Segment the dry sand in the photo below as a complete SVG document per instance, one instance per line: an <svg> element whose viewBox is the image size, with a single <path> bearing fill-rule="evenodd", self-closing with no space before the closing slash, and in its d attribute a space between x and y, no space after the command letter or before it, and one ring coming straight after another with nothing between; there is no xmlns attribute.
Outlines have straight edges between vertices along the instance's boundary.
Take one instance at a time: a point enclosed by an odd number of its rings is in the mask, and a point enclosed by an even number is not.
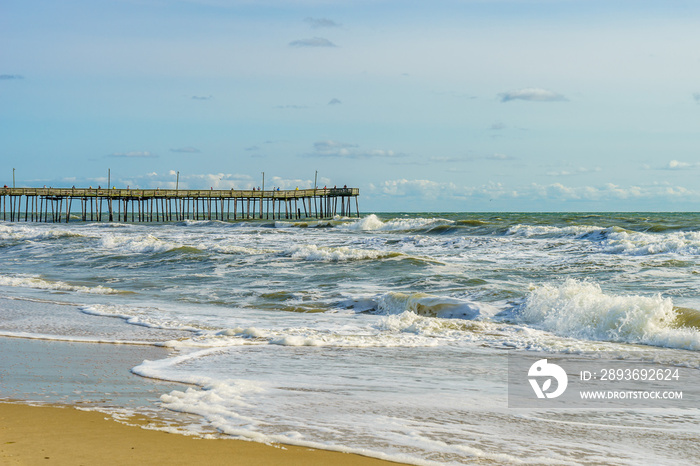
<svg viewBox="0 0 700 466"><path fill-rule="evenodd" d="M82 411L71 407L32 406L0 402L0 465L183 465L187 464L230 465L390 465L394 463L358 455L282 445L273 446L240 440L224 439L203 439L126 425L113 420L103 413Z"/></svg>

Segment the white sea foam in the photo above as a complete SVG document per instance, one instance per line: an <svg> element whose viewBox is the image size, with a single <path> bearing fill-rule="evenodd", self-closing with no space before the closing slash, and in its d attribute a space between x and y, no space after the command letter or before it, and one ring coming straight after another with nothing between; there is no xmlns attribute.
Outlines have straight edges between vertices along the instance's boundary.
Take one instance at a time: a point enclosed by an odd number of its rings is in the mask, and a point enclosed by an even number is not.
<svg viewBox="0 0 700 466"><path fill-rule="evenodd" d="M367 249L355 249L344 246L336 247L329 247L319 246L312 244L303 244L299 245L293 245L281 254L297 259L309 261L320 261L333 262L353 260L369 260L396 256L397 254L393 253Z"/></svg>
<svg viewBox="0 0 700 466"><path fill-rule="evenodd" d="M20 225L4 224L0 223L0 240L29 241L36 241L60 238L83 237L83 235L74 231L55 228L48 228L43 225L37 225L29 226L25 224Z"/></svg>
<svg viewBox="0 0 700 466"><path fill-rule="evenodd" d="M162 240L150 234L139 236L111 235L103 236L100 241L102 249L116 251L123 254L146 254L166 252L184 246L181 244L170 241Z"/></svg>
<svg viewBox="0 0 700 466"><path fill-rule="evenodd" d="M98 304L94 305L79 306L80 311L85 314L106 317L112 317L122 319L132 325L136 325L149 328L169 330L175 330L195 332L203 330L202 327L190 324L177 319L168 318L162 311L152 308L140 308L128 306L105 305Z"/></svg>
<svg viewBox="0 0 700 466"><path fill-rule="evenodd" d="M189 339L167 342L167 346L182 348L231 347L247 345L265 345L297 347L368 348L393 347L429 347L441 344L430 332L412 331L400 325L392 326L380 321L377 325L359 329L346 327L343 332L336 332L305 327L265 328L256 327L227 329L216 332L203 332Z"/></svg>
<svg viewBox="0 0 700 466"><path fill-rule="evenodd" d="M363 352L370 359L360 361L360 372L354 366L342 369L346 361L344 353L311 349L300 357L297 349L280 352L273 348L258 348L253 352L239 348L197 350L160 361L145 361L131 371L141 376L196 385L183 390L176 390L161 396L162 406L171 410L200 415L221 433L262 442L276 442L356 453L415 464L457 464L476 459L513 463L523 462L515 453L501 451L509 440L491 440L491 433L475 430L474 419L464 420L462 412L467 406L479 405L483 391L474 390L478 387L454 382L452 370L436 360L433 367L418 370L428 361L421 360L408 369L401 364L361 364L372 361L371 353ZM386 374L410 370L411 379L422 385L417 389L407 384L393 387ZM401 350L394 350L385 361L412 361L412 357L400 357ZM496 415L488 430L508 428L508 423L500 421L501 415ZM536 454L527 458L541 464L548 461ZM275 356L263 358L253 369L249 363L262 355ZM370 390L371 400L364 396L364 390ZM474 360L459 364L474 365ZM425 393L439 393L437 398ZM376 413L392 413L386 417Z"/></svg>
<svg viewBox="0 0 700 466"><path fill-rule="evenodd" d="M14 276L0 275L0 286L40 289L61 292L72 292L94 294L101 294L105 295L112 294L129 293L122 291L100 285L94 286L84 286L71 284L58 280L49 280L37 275L30 275L24 274Z"/></svg>
<svg viewBox="0 0 700 466"><path fill-rule="evenodd" d="M337 217L332 220L314 220L292 221L286 221L278 220L274 222L275 228L281 229L300 228L318 228L331 227L341 225L341 218Z"/></svg>
<svg viewBox="0 0 700 466"><path fill-rule="evenodd" d="M447 220L436 218L398 218L383 222L376 214L372 214L354 222L341 225L339 228L343 229L359 231L411 231L439 225L450 224L455 223Z"/></svg>
<svg viewBox="0 0 700 466"><path fill-rule="evenodd" d="M190 227L196 227L217 226L235 226L235 225L224 222L217 220L200 220L186 219L183 221L178 223L178 225Z"/></svg>
<svg viewBox="0 0 700 466"><path fill-rule="evenodd" d="M214 243L216 244L200 243L197 248L204 251L212 251L220 254L243 255L249 255L270 254L275 252L275 249L263 248L254 248L230 244Z"/></svg>
<svg viewBox="0 0 700 466"><path fill-rule="evenodd" d="M130 340L97 338L91 337L69 336L60 336L41 333L6 331L0 330L0 336L14 338L18 338L34 340L39 340L84 343L102 344L125 345L152 346L163 346L161 343L144 341Z"/></svg>
<svg viewBox="0 0 700 466"><path fill-rule="evenodd" d="M668 253L673 253L683 255L700 255L700 232L676 232L660 234L653 234L637 232L617 231L608 236L602 243L605 252L616 254L637 255L652 255Z"/></svg>
<svg viewBox="0 0 700 466"><path fill-rule="evenodd" d="M519 224L509 228L506 234L508 235L524 237L578 237L590 234L596 232L601 233L607 230L596 226L573 226L561 227L545 225L525 225Z"/></svg>
<svg viewBox="0 0 700 466"><path fill-rule="evenodd" d="M693 231L682 232L651 233L630 231L617 227L602 228L595 226L576 226L560 227L544 225L516 225L508 229L507 235L529 238L561 238L568 237L588 240L601 245L603 252L614 254L637 255L652 255L670 253L685 255L700 255L700 232Z"/></svg>
<svg viewBox="0 0 700 466"><path fill-rule="evenodd" d="M618 296L605 294L598 284L569 279L560 285L542 285L532 290L522 307L520 314L523 321L559 335L581 339L636 343L694 350L700 350L700 331L694 328L678 328L674 326L677 316L671 299L658 295L649 297L639 296Z"/></svg>

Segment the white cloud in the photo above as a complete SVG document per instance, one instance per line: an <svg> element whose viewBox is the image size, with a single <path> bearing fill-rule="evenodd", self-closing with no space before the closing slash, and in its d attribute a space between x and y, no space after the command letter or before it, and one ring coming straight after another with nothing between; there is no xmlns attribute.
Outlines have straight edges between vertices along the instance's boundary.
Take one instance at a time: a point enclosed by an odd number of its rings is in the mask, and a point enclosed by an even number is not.
<svg viewBox="0 0 700 466"><path fill-rule="evenodd" d="M171 148L170 150L171 152L180 153L198 153L202 152L198 149L191 146L185 146L187 147L177 148Z"/></svg>
<svg viewBox="0 0 700 466"><path fill-rule="evenodd" d="M511 160L515 160L515 157L499 153L495 153L485 157L485 159L490 160L504 161Z"/></svg>
<svg viewBox="0 0 700 466"><path fill-rule="evenodd" d="M549 185L541 185L535 184L531 185L530 190L524 190L519 197L524 197L530 200L571 201L589 201L606 202L618 200L655 200L672 198L676 199L681 198L698 197L698 193L679 186L674 187L657 185L641 186L634 185L625 187L612 183L608 183L601 186L566 186L560 183L556 183Z"/></svg>
<svg viewBox="0 0 700 466"><path fill-rule="evenodd" d="M560 177L563 176L571 176L583 174L587 173L600 172L603 170L599 167L590 168L582 167L578 167L576 168L564 169L556 171L550 171L545 174L548 176Z"/></svg>
<svg viewBox="0 0 700 466"><path fill-rule="evenodd" d="M279 105L274 108L281 109L285 109L298 110L307 109L310 107L303 105Z"/></svg>
<svg viewBox="0 0 700 466"><path fill-rule="evenodd" d="M242 174L213 173L203 174L186 174L180 171L179 178L179 184L177 184L178 178L178 172L174 170L170 170L164 174L160 174L153 172L147 174L126 179L113 180L113 183L127 185L133 188L160 188L175 189L176 185L181 189L249 189L254 186L257 187L260 183L248 175Z"/></svg>
<svg viewBox="0 0 700 466"><path fill-rule="evenodd" d="M119 153L115 153L108 155L111 157L135 158L153 158L158 156L148 151L133 151L131 152Z"/></svg>
<svg viewBox="0 0 700 466"><path fill-rule="evenodd" d="M296 40L289 43L290 46L302 48L300 47L337 47L336 45L327 39L318 37L313 38Z"/></svg>
<svg viewBox="0 0 700 466"><path fill-rule="evenodd" d="M325 141L321 141L314 143L314 149L318 152L330 155L336 154L340 151L346 149L355 148L359 145L339 142L337 141L327 140ZM339 154L342 155L347 155L345 154Z"/></svg>
<svg viewBox="0 0 700 466"><path fill-rule="evenodd" d="M690 162L684 162L676 160L671 160L665 168L669 170L678 170L691 169L700 167L700 163L698 162L688 163Z"/></svg>
<svg viewBox="0 0 700 466"><path fill-rule="evenodd" d="M533 101L540 102L545 102L564 101L568 100L563 95L543 89L535 88L526 88L522 89L500 93L501 102L507 102L515 100Z"/></svg>
<svg viewBox="0 0 700 466"><path fill-rule="evenodd" d="M249 189L259 184L248 175L242 174L219 173L197 174L183 174L181 171L179 179L179 189ZM171 169L170 175L167 179L159 181L153 180L149 181L150 185L168 186L175 187L175 180L171 177L177 174Z"/></svg>
<svg viewBox="0 0 700 466"><path fill-rule="evenodd" d="M463 162L467 159L458 157L442 156L431 156L428 163L452 163Z"/></svg>
<svg viewBox="0 0 700 466"><path fill-rule="evenodd" d="M340 27L341 25L332 20L325 18L314 18L308 17L303 20L307 23L313 28L329 28Z"/></svg>
<svg viewBox="0 0 700 466"><path fill-rule="evenodd" d="M440 192L443 188L444 184L428 180L414 180L400 179L398 180L389 180L383 182L380 189L383 194L394 196L404 196L425 198L434 199L438 197Z"/></svg>
<svg viewBox="0 0 700 466"><path fill-rule="evenodd" d="M314 143L315 153L311 154L316 156L329 157L354 158L371 158L396 157L401 156L392 150L378 149L363 150L359 148L359 145L329 140Z"/></svg>
<svg viewBox="0 0 700 466"><path fill-rule="evenodd" d="M271 189L279 187L282 190L290 190L294 189L298 187L301 189L313 188L313 180L301 179L296 179L284 178L277 176L273 176L268 183L266 181L266 189ZM323 178L318 182L327 184L330 182L325 178ZM321 183L321 188L323 185Z"/></svg>
<svg viewBox="0 0 700 466"><path fill-rule="evenodd" d="M597 186L571 186L560 183L555 183L543 185L535 183L524 186L511 187L500 183L490 182L480 186L459 186L449 182L439 182L423 179L398 179L387 180L377 185L370 185L367 193L381 196L412 199L416 201L428 199L433 202L437 200L444 201L446 206L451 202L471 201L477 203L493 201L501 201L531 204L556 205L571 202L586 202L600 204L602 208L610 202L619 201L633 202L668 201L700 202L700 191L694 191L681 186L652 185L644 186L623 186L610 183Z"/></svg>

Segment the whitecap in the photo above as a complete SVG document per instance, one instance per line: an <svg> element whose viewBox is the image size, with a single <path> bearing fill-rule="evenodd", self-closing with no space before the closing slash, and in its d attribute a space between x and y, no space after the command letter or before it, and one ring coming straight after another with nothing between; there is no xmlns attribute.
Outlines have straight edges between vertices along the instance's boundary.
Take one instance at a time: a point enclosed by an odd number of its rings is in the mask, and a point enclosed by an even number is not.
<svg viewBox="0 0 700 466"><path fill-rule="evenodd" d="M660 295L650 296L618 296L605 294L597 283L568 279L559 286L547 284L534 288L526 299L519 312L520 318L526 323L561 336L582 339L634 343L693 350L700 350L700 331L694 328L676 328L677 313L670 298L665 298Z"/></svg>

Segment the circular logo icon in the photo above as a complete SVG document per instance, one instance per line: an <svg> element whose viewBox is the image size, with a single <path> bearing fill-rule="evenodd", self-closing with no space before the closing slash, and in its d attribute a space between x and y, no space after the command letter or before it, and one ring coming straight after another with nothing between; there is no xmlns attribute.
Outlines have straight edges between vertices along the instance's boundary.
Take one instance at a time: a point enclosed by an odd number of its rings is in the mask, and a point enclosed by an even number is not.
<svg viewBox="0 0 700 466"><path fill-rule="evenodd" d="M556 398L563 394L567 387L568 383L568 378L566 373L559 365L547 362L547 359L540 359L531 366L528 372L528 376L533 378L529 378L529 382L538 398ZM557 381L556 390L552 390L552 379ZM542 381L541 386L539 382L540 378Z"/></svg>

